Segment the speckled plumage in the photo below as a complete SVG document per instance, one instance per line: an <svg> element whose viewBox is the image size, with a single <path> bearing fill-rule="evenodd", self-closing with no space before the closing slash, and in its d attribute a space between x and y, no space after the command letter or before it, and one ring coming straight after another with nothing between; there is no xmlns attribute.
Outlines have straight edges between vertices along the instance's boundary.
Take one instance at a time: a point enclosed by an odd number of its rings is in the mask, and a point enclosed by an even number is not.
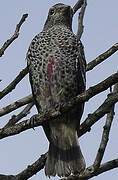
<svg viewBox="0 0 118 180"><path fill-rule="evenodd" d="M37 109L39 113L48 111L54 109L62 103L68 102L72 98L81 93L85 90L85 70L86 66L83 48L82 44L72 32L72 9L68 6L61 4L57 4L50 9L47 20L45 24L42 32L35 36L31 43L27 53L27 64L28 64L30 80L33 94L36 104ZM45 169L46 175L51 176L55 176L56 174L61 177L62 176L67 176L73 173L77 173L85 169L85 163L77 139L77 131L79 131L79 125L83 110L83 104L79 104L69 112L65 114L56 122L48 122L43 126L47 137L50 143L49 151Z"/></svg>

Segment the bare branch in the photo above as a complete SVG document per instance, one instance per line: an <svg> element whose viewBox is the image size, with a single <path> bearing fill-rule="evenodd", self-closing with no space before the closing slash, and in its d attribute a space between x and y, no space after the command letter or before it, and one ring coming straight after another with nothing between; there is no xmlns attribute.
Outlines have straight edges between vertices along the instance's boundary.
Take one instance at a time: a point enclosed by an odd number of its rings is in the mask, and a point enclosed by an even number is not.
<svg viewBox="0 0 118 180"><path fill-rule="evenodd" d="M6 175L0 174L0 180L15 180L15 176L13 175Z"/></svg>
<svg viewBox="0 0 118 180"><path fill-rule="evenodd" d="M33 116L29 119L23 121L13 126L6 128L4 128L0 129L0 139L10 136L15 135L20 133L33 127L33 128L39 126L40 126L44 123L43 122L51 120L55 120L60 114L60 112L56 111L52 112L48 112L40 115L38 114ZM32 122L33 120L33 124L32 126Z"/></svg>
<svg viewBox="0 0 118 180"><path fill-rule="evenodd" d="M105 52L99 56L94 60L89 63L88 63L87 67L87 71L91 70L97 65L102 62L118 50L118 43L117 43L114 45L109 49ZM1 99L15 88L18 83L23 79L28 72L28 68L26 66L26 68L22 70L16 78L7 86L4 90L0 92L0 99Z"/></svg>
<svg viewBox="0 0 118 180"><path fill-rule="evenodd" d="M114 109L115 105L114 104L111 108L110 112L107 114L106 122L104 128L101 141L100 146L97 153L93 166L95 167L93 168L97 170L101 163L106 147L108 142L109 136L110 131L112 122L113 121L114 113ZM115 84L114 88L113 93L117 93L118 91L118 83L116 84Z"/></svg>
<svg viewBox="0 0 118 180"><path fill-rule="evenodd" d="M118 168L118 159L114 159L114 160L109 161L103 164L98 168L97 172L95 172L95 176L110 170L116 168Z"/></svg>
<svg viewBox="0 0 118 180"><path fill-rule="evenodd" d="M0 139L10 136L18 134L28 129L32 128L32 119L33 121L33 128L42 125L46 121L51 121L57 119L57 117L63 115L64 112L69 111L75 104L87 101L94 96L107 89L114 84L118 82L118 73L115 73L103 81L96 85L91 87L83 93L74 98L73 100L61 106L60 112L55 110L44 114L34 116L27 120L23 121L20 123L16 124L21 118L25 117L33 105L34 103L32 95L30 95L15 102L5 107L0 110L0 117L11 112L22 106L28 104L17 116L13 116L5 126L4 128L0 129ZM81 124L80 129L79 136L81 136L88 131L90 131L91 126L107 113L108 113L105 126L104 127L103 135L101 141L101 142L95 161L93 165L85 169L83 173L78 176L71 176L65 179L68 180L82 180L89 179L113 168L118 168L118 159L115 159L104 164L100 165L102 160L107 143L110 129L113 118L113 107L116 102L118 102L118 91L114 93L111 93L103 103L93 114L89 114L86 120ZM44 154L34 163L18 174L16 175L4 175L0 174L0 180L19 180L23 179L26 180L31 177L43 168L46 162L47 154ZM85 11L86 5L86 0L79 0L73 8L74 14L76 13L79 8L81 8L78 19L78 30L77 34L79 40L82 35L84 26L83 25L83 19ZM109 57L118 50L118 43L112 46L112 47L92 61L87 65L87 71L92 70L95 66L99 64ZM24 68L20 73L0 94L0 99L1 99L15 88L17 84L21 81L28 72L28 68ZM7 47L19 36L19 32L20 28L25 20L29 14L24 14L20 21L17 25L14 34L11 38L6 41L0 50L0 57L3 55Z"/></svg>
<svg viewBox="0 0 118 180"><path fill-rule="evenodd" d="M77 96L80 103L81 102L88 101L89 99L98 94L101 92L102 92L106 90L111 86L118 82L118 72L114 74L113 74L107 78L96 85L91 87L83 93L82 94Z"/></svg>
<svg viewBox="0 0 118 180"><path fill-rule="evenodd" d="M28 14L24 14L21 19L20 21L16 26L15 32L14 32L13 36L4 43L0 50L0 58L2 56L9 45L17 38L18 38L19 34L19 32L20 28L28 16Z"/></svg>
<svg viewBox="0 0 118 180"><path fill-rule="evenodd" d="M31 113L29 112L32 107L33 107L34 103L35 102L32 102L30 103L17 115L13 115L11 119L9 121L4 127L5 128L11 127L11 126L15 125L18 121L22 119L22 118L27 116L27 114Z"/></svg>
<svg viewBox="0 0 118 180"><path fill-rule="evenodd" d="M74 15L77 11L77 10L81 8L84 2L84 0L78 0L78 2L74 5L73 9Z"/></svg>
<svg viewBox="0 0 118 180"><path fill-rule="evenodd" d="M104 155L105 150L109 139L109 135L111 127L112 121L113 121L114 113L114 106L112 106L110 111L107 115L105 126L102 128L104 128L101 141L100 146L97 153L93 166L95 167L93 168L97 170L101 163L102 159Z"/></svg>
<svg viewBox="0 0 118 180"><path fill-rule="evenodd" d="M42 169L44 168L47 156L47 152L46 154L41 155L41 157L35 162L31 165L30 165L24 170L18 174L16 175L1 175L0 173L0 180L22 180L20 179L26 180L34 175ZM105 172L115 168L118 168L118 159L114 159L114 160L109 161L103 164L99 167L97 171L95 171L93 170L93 166L91 166L85 169L84 173L80 174L80 176L69 176L69 177L65 179L66 178L60 179L63 180L83 180L90 179L95 176L99 175Z"/></svg>
<svg viewBox="0 0 118 180"><path fill-rule="evenodd" d="M86 71L90 71L91 70L96 66L101 63L113 54L118 50L118 43L115 44L105 52L100 55L96 58L90 62L88 63Z"/></svg>
<svg viewBox="0 0 118 180"><path fill-rule="evenodd" d="M72 100L72 101L65 104L63 106L61 109L61 113L63 113L69 110L76 104L82 102L86 101L97 94L105 90L110 86L117 82L118 80L118 73L115 73L115 74L109 77L108 78L97 85L94 86L90 88L83 93ZM118 101L118 93L117 93L108 97L106 101L97 109L91 116L90 114L84 123L83 122L80 128L80 132L79 136L90 130L90 127L101 117L106 113L108 113L109 107ZM32 127L30 122L32 121L30 120L26 120L12 127L8 128L4 128L0 130L0 139L5 137L14 135L24 131L27 129L29 129ZM1 116L10 112L16 109L17 108L22 106L32 101L33 99L33 97L31 95L27 97L20 100L0 110L0 114ZM59 114L59 112L49 112L51 113L43 114L41 115L35 123L34 121L34 127L42 125L42 124L45 120L56 119ZM20 101L22 102L20 103L19 101Z"/></svg>
<svg viewBox="0 0 118 180"><path fill-rule="evenodd" d="M117 43L108 50L104 53L99 56L94 60L89 63L88 63L87 67L87 71L91 70L92 69L97 65L106 59L108 57L114 53L118 50L118 43ZM23 79L28 72L28 68L26 66L26 68L22 70L16 78L7 86L4 90L0 92L0 99L1 99L15 88L18 83ZM112 53L112 54L109 53L113 52ZM103 58L104 56L104 60ZM97 64L96 63L97 61Z"/></svg>
<svg viewBox="0 0 118 180"><path fill-rule="evenodd" d="M41 156L36 162L31 165L30 165L24 170L15 176L15 180L26 180L33 176L34 175L42 169L43 169L46 161L47 155L47 153L42 155Z"/></svg>
<svg viewBox="0 0 118 180"><path fill-rule="evenodd" d="M87 4L86 0L84 0L84 2L81 8L81 10L78 17L78 27L77 36L78 40L80 40L83 32L84 27L83 23L83 19L84 17L85 11Z"/></svg>
<svg viewBox="0 0 118 180"><path fill-rule="evenodd" d="M99 175L105 172L115 168L118 168L118 159L114 159L114 160L109 161L103 164L99 167L97 171L95 170L94 170L93 166L91 166L87 168L86 168L84 172L78 176L69 176L69 177L65 179L66 178L60 179L63 180L86 180L90 179L95 176Z"/></svg>
<svg viewBox="0 0 118 180"><path fill-rule="evenodd" d="M20 179L26 180L34 175L42 169L44 168L47 156L47 153L42 155L41 156L36 162L31 165L30 165L24 170L18 174L16 175L1 175L0 173L0 180L22 180ZM81 180L90 179L95 176L99 175L105 172L115 168L118 168L118 159L114 159L114 160L109 161L103 164L99 167L97 171L95 171L93 170L93 166L91 166L85 169L84 173L79 176L71 176L65 179L66 178L60 179L63 180Z"/></svg>
<svg viewBox="0 0 118 180"><path fill-rule="evenodd" d="M15 90L16 85L23 79L28 72L28 68L26 66L26 68L22 70L12 82L2 91L0 93L0 99L1 99L6 95L12 91L14 88Z"/></svg>
<svg viewBox="0 0 118 180"><path fill-rule="evenodd" d="M0 180L26 180L33 176L34 175L42 169L44 168L45 162L47 157L47 153L46 153L42 155L41 156L36 162L35 161L32 165L28 165L28 167L24 170L18 174L16 175L4 175L0 174Z"/></svg>
<svg viewBox="0 0 118 180"><path fill-rule="evenodd" d="M114 94L110 94L108 97L98 109L93 113L88 115L88 116L85 121L81 124L79 132L79 136L81 136L87 132L88 131L90 131L91 126L94 124L102 117L107 113L111 112L110 111L111 106L113 106L117 101L118 103L118 93L112 93Z"/></svg>
<svg viewBox="0 0 118 180"><path fill-rule="evenodd" d="M35 115L30 118L30 119L23 121L22 122L15 125L9 128L4 128L0 129L0 139L10 136L18 134L28 129L32 128L32 124L31 123L33 119L33 127L41 126L46 121L51 121L56 119L57 121L57 117L61 115L62 114L58 111L54 111L56 110L39 115ZM107 113L108 113L110 107L116 103L117 101L118 103L118 93L114 93L110 95L109 95L107 99L104 102L93 114L89 115L87 119L84 121L80 127L79 136L81 136L88 131L89 131L91 126ZM73 107L71 106L75 103L73 101L73 104L71 104L67 103L64 107L64 112L69 110L69 109ZM78 97L78 101L79 103L79 99Z"/></svg>
<svg viewBox="0 0 118 180"><path fill-rule="evenodd" d="M28 95L30 96L27 96L9 105L1 109L0 110L0 117L13 111L29 103L33 101L33 99L32 95Z"/></svg>
<svg viewBox="0 0 118 180"><path fill-rule="evenodd" d="M64 112L67 108L68 109L72 108L75 104L79 102L83 102L87 101L94 96L107 89L114 84L118 82L118 73L116 73L112 75L108 77L108 78L96 85L91 87L83 93L82 94L77 96L72 102L67 103L64 105L63 106ZM30 95L13 103L1 109L0 110L0 117L11 112L16 109L27 104L28 103L32 102L33 100L33 99L32 95Z"/></svg>

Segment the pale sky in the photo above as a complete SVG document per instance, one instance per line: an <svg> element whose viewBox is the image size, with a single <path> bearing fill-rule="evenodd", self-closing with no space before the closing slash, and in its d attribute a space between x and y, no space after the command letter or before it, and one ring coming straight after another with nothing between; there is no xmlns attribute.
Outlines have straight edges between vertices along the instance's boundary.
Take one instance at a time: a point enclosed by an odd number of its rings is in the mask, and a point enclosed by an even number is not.
<svg viewBox="0 0 118 180"><path fill-rule="evenodd" d="M14 33L15 27L24 13L28 13L29 15L26 21L21 28L19 38L13 42L2 57L0 63L0 78L2 81L0 84L0 91L7 86L22 69L26 67L26 63L25 59L27 50L33 37L42 30L49 8L53 5L60 2L73 6L76 2L76 0L71 1L67 0L45 0L41 1L37 0L22 0L18 1L12 0L1 0L0 17L0 46ZM84 45L87 62L92 60L101 53L102 53L118 41L118 1L114 0L110 1L106 0L101 1L97 0L88 0L88 4L84 20L84 32L82 37L82 41ZM0 141L0 174L16 174L18 173L37 160L41 154L47 152L48 148L47 140L41 128L38 127L34 130L28 130L16 136L6 138ZM105 119L103 117L99 122L94 125L89 133L80 138L80 145L86 161L87 166L91 165L94 161L99 145ZM93 70L87 73L87 88L99 82L117 71L118 51L116 53L103 63L98 66ZM104 155L103 162L118 158L118 145L117 135L118 125L117 121L118 113L118 106L115 107L116 112L112 127L108 144ZM22 80L16 88L11 93L1 100L1 108L31 93L28 76ZM90 101L86 103L85 110L82 121L86 118L88 113L92 113L104 100L109 92L108 90L93 98ZM110 171L93 178L91 180L114 180L118 179L118 168ZM0 127L2 127L10 118L13 114L16 114L20 111L18 110L0 118ZM47 180L43 170L30 178L32 180ZM73 23L73 30L76 34L77 26L77 13ZM36 108L34 107L30 115L28 115L25 119L36 113Z"/></svg>

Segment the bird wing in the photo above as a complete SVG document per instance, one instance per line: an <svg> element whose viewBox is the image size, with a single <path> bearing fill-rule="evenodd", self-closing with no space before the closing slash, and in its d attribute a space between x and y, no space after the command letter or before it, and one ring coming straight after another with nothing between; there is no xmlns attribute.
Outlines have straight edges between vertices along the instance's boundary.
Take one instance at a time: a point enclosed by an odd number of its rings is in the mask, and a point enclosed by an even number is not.
<svg viewBox="0 0 118 180"><path fill-rule="evenodd" d="M78 54L79 54L78 58L79 56L78 61L78 65L79 63L78 68L78 80L79 90L78 94L80 94L85 91L86 87L86 61L84 51L84 47L81 41L79 41L78 44Z"/></svg>

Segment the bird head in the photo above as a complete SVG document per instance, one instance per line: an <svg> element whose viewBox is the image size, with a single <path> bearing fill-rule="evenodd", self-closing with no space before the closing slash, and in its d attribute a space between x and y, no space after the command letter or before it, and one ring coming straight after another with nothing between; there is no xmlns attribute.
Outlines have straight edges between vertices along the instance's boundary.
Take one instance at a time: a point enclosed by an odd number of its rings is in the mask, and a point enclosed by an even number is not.
<svg viewBox="0 0 118 180"><path fill-rule="evenodd" d="M60 3L57 4L53 6L49 9L48 16L44 26L45 30L46 28L50 28L54 26L55 25L64 25L71 29L72 29L72 24L73 10L70 6Z"/></svg>

